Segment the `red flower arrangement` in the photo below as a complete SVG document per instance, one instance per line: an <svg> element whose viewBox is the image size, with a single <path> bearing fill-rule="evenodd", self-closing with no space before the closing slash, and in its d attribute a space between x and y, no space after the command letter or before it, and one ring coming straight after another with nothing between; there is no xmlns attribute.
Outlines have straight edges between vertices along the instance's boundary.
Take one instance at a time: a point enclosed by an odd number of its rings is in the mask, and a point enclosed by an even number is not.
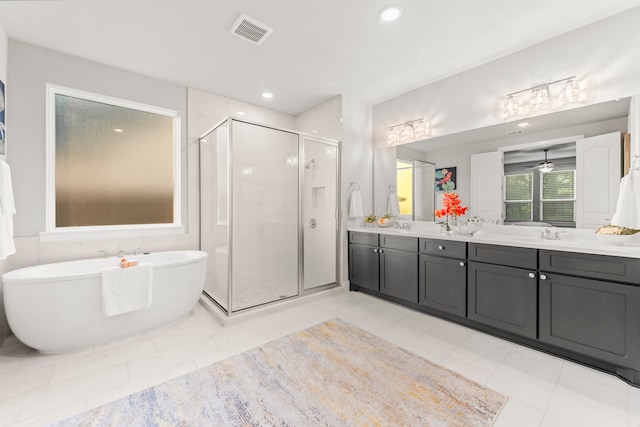
<svg viewBox="0 0 640 427"><path fill-rule="evenodd" d="M438 218L451 216L456 217L464 215L468 211L469 207L467 206L461 206L461 202L458 194L450 192L445 192L443 196L443 209L435 210L435 216Z"/></svg>

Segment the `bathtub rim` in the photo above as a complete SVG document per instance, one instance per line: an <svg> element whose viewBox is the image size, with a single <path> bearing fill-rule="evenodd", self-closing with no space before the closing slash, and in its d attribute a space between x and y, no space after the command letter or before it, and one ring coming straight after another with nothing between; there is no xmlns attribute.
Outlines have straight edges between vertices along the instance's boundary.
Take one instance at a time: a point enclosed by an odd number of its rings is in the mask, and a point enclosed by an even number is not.
<svg viewBox="0 0 640 427"><path fill-rule="evenodd" d="M52 277L48 276L30 277L26 278L22 277L11 277L18 275L21 271L36 267L54 265L62 265L83 262L81 261L101 260L101 257L95 257L41 264L36 264L6 272L0 277L3 285L18 285L41 284L45 282L50 283L91 278L100 278L102 268L97 268L94 272L81 274L71 274L63 276ZM209 253L198 250L171 250L169 251L161 251L151 252L148 254L154 254L178 252L186 252L197 253L197 257L168 262L158 265L152 265L152 270L160 270L168 268L200 262L207 259ZM118 260L118 257L109 257L108 259ZM130 257L137 257L134 255L127 255ZM111 267L117 267L116 263ZM111 268L106 266L104 268Z"/></svg>

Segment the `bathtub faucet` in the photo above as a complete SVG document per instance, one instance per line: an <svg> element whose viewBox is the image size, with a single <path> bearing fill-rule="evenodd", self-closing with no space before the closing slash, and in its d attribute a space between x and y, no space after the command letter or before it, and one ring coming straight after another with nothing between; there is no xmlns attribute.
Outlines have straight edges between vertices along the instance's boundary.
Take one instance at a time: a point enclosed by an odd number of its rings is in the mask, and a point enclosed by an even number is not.
<svg viewBox="0 0 640 427"><path fill-rule="evenodd" d="M103 255L104 258L108 258L109 256L108 251L106 250L100 250L99 253Z"/></svg>

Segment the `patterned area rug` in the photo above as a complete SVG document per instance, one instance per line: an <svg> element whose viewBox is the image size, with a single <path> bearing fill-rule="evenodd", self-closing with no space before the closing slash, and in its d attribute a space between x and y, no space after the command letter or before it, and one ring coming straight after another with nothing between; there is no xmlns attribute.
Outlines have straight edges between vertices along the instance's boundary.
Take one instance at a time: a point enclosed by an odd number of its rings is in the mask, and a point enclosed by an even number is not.
<svg viewBox="0 0 640 427"><path fill-rule="evenodd" d="M447 369L441 367L338 319L327 322L279 339L254 349L60 422L55 426L214 426L439 426L490 426L505 402L505 397Z"/></svg>

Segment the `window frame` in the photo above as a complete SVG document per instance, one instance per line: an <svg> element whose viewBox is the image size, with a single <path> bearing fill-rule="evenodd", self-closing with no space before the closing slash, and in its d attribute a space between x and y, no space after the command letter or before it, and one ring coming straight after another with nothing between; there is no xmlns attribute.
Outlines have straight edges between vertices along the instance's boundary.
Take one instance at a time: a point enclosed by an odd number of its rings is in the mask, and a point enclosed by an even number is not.
<svg viewBox="0 0 640 427"><path fill-rule="evenodd" d="M534 179L535 177L533 172L516 172L512 173L505 174L503 178L504 180L503 184L504 192L503 196L504 210L504 214L505 222L511 223L524 222L528 222L533 221L534 215L534 202L535 184ZM530 199L514 200L506 200L507 188L507 176L517 176L519 175L531 175L531 192ZM510 220L506 218L507 210L506 206L510 203L525 203L525 202L530 204L531 207L530 212L530 218L527 220Z"/></svg>
<svg viewBox="0 0 640 427"><path fill-rule="evenodd" d="M182 223L182 213L181 130L181 117L178 111L150 105L54 84L46 83L46 174L45 231L40 233L40 240L64 240L81 238L130 237L141 235L174 234L185 232ZM55 180L56 162L56 110L55 105L56 95L66 96L170 117L174 119L173 140L173 222L157 224L130 224L60 227L56 227L56 184Z"/></svg>
<svg viewBox="0 0 640 427"><path fill-rule="evenodd" d="M573 191L574 197L565 199L543 199L544 185L544 180L542 176L540 180L539 191L539 215L540 221L549 223L555 226L568 226L573 225L575 228L576 202L576 177L576 168L557 168L548 173L555 173L571 171L573 174ZM543 207L545 202L573 202L574 206L574 217L572 221L565 222L557 221L549 221L544 219L543 216L544 212Z"/></svg>

